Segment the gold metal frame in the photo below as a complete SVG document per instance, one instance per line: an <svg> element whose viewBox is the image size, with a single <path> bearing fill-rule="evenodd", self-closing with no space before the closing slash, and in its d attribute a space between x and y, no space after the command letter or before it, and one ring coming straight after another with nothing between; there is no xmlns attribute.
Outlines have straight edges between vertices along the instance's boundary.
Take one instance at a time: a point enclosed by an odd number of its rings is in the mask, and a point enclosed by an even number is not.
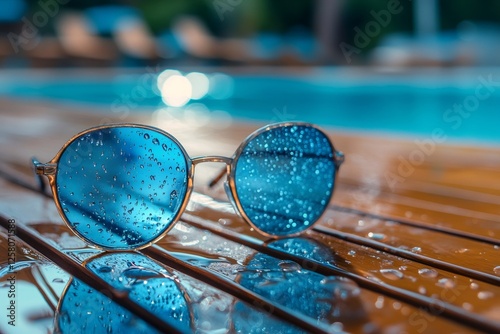
<svg viewBox="0 0 500 334"><path fill-rule="evenodd" d="M111 251L131 250L127 248L110 248L98 246L75 230L71 226L65 215L58 197L57 188L57 170L60 158L66 149L77 139L90 132L106 129L123 127L136 128L140 128L153 131L165 136L174 142L180 149L184 156L187 166L187 186L186 193L180 208L169 227L154 239L133 249L142 249L150 246L165 236L180 218L186 207L193 189L193 185L195 166L200 163L211 162L220 162L226 164L226 169L221 172L209 185L214 186L225 174L227 175L226 190L228 196L234 208L247 223L258 232L270 238L291 237L301 234L304 231L284 236L278 236L272 235L260 230L248 217L243 208L237 195L235 177L236 165L243 150L250 141L262 133L275 128L291 126L296 126L311 127L316 129L328 137L321 129L309 123L297 122L283 122L265 126L255 131L246 138L240 145L231 158L220 156L203 156L190 158L182 145L178 142L176 138L164 130L151 126L129 123L110 124L93 127L83 131L75 135L69 140L64 145L59 151L54 158L47 163L41 163L35 159L31 160L35 168L35 172L41 179L41 175L45 175L48 179L49 183L56 206L59 213L70 230L81 239L96 248ZM344 156L342 152L336 150L330 140L329 141L331 148L334 153L334 162L336 167L333 179L334 185L338 170L344 160ZM318 222L326 209L326 205L320 216L309 228ZM335 187L333 186L328 202L330 201ZM40 183L42 192L44 184L42 180Z"/></svg>

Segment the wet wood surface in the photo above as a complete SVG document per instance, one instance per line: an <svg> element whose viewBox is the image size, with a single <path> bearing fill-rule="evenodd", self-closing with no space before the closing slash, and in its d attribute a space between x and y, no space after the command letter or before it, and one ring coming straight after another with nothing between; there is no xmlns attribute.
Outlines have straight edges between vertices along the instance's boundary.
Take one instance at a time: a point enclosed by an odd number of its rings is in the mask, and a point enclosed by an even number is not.
<svg viewBox="0 0 500 334"><path fill-rule="evenodd" d="M241 299L257 310L269 301L275 308L265 309L265 317L292 323L309 331L337 331L377 333L449 333L500 332L500 149L485 147L460 146L446 141L439 144L428 142L425 151L410 138L388 138L327 130L335 146L346 154L346 162L341 168L332 202L319 223L300 240L276 243L258 234L242 221L229 204L222 187L208 190L207 183L219 171L220 165L201 165L196 171L194 192L187 210L175 228L155 246L139 251L188 280L195 278L190 286L203 286L210 298L189 296L193 305L216 304L218 299L236 303ZM191 156L206 155L231 156L245 137L264 124L234 122L225 128L215 119L201 126L194 121L184 122L174 119L161 119L147 113L130 115L125 120L115 118L104 110L88 110L65 105L5 100L0 105L0 187L0 215L4 226L9 219L33 232L62 254L73 254L71 258L83 272L87 271L81 264L86 257L77 257L78 249L92 251L63 224L52 199L34 191L36 185L29 166L29 159L35 154L40 161L49 161L69 138L86 128L110 121L123 121L157 126L175 135ZM308 302L299 298L293 307L280 298L267 298L261 287L242 287L242 272L261 255L300 265L301 270L326 277L346 277L356 288L355 298L360 304L333 294L327 302L335 312L320 319L306 314L300 307ZM53 320L64 285L75 272L60 273L62 278L41 284L34 265L18 269L19 294L17 305L25 310L16 319L34 332L45 332L53 330ZM64 258L36 252L36 245L18 240L16 261L64 268ZM196 332L229 332L236 331L234 323L222 321L218 331L211 324L213 314L197 311ZM0 235L1 294L7 294L8 232L2 227ZM232 319L234 308L219 307L217 314ZM290 308L306 321L301 323L294 320ZM12 331L2 319L1 331ZM30 293L38 296L36 301L27 302ZM312 248L300 250L305 239ZM312 299L315 287L310 285Z"/></svg>

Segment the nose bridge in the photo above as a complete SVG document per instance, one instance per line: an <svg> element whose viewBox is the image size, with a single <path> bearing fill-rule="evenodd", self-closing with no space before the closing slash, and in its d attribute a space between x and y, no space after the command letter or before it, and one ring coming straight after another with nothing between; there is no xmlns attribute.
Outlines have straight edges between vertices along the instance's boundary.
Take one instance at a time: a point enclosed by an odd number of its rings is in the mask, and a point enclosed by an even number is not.
<svg viewBox="0 0 500 334"><path fill-rule="evenodd" d="M231 158L220 156L202 156L198 157L195 157L191 159L193 164L196 165L200 163L211 162L219 162L224 163L227 165L231 165L233 159Z"/></svg>
<svg viewBox="0 0 500 334"><path fill-rule="evenodd" d="M224 175L232 173L231 172L231 166L233 162L233 159L231 158L219 156L204 156L200 157L196 157L191 159L193 164L193 174L194 172L194 168L197 164L205 162L221 162L226 164L226 168L224 168L220 171L218 175L216 176L209 182L208 187L211 188L221 180Z"/></svg>

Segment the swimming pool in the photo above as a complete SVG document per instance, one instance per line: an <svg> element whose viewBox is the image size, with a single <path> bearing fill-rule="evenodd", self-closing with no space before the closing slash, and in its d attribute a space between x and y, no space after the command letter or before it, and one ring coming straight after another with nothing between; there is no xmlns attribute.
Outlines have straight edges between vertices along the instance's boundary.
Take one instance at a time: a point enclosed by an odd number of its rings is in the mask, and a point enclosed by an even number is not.
<svg viewBox="0 0 500 334"><path fill-rule="evenodd" d="M328 69L298 70L287 72L266 73L262 70L221 76L222 80L215 89L223 90L222 94L207 94L198 100L191 100L183 108L202 104L210 110L223 110L236 119L269 122L292 120L301 120L325 126L356 131L365 131L392 135L429 136L436 129L441 129L450 140L488 144L500 143L500 132L498 126L500 119L500 70L488 68L476 69L441 70L431 69L403 72L387 72L356 69ZM102 110L136 112L150 112L166 105L160 96L153 93L154 77L164 69L155 72L137 71L126 74L118 72L108 75L83 73L72 70L51 75L30 75L28 71L21 75L14 75L10 72L4 72L0 77L0 96L27 99L42 99L64 103L105 107L96 109ZM214 70L200 70L210 77ZM140 87L142 95L136 95ZM181 70L182 74L193 72Z"/></svg>

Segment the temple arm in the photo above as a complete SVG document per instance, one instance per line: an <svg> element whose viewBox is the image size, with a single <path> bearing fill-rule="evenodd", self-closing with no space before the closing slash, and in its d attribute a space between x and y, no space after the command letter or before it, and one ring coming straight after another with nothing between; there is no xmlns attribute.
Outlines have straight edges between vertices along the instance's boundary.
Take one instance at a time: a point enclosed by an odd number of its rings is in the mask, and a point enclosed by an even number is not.
<svg viewBox="0 0 500 334"><path fill-rule="evenodd" d="M221 169L221 170L217 176L213 179L212 179L208 185L209 188L211 188L215 186L222 178L226 173L227 172L225 168L223 169Z"/></svg>

